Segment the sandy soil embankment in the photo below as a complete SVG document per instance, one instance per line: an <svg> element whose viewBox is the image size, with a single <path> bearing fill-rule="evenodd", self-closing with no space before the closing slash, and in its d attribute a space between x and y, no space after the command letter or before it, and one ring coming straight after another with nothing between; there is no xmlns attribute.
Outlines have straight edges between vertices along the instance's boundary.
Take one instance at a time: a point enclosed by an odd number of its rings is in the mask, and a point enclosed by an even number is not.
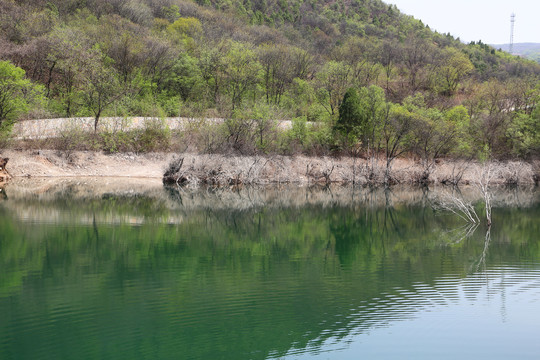
<svg viewBox="0 0 540 360"><path fill-rule="evenodd" d="M64 152L50 150L30 151L3 150L1 155L10 159L6 168L13 177L72 177L95 176L155 178L161 179L165 170L173 155L156 153L139 155L135 154L122 154L122 153L107 155L100 152L88 152L84 151Z"/></svg>
<svg viewBox="0 0 540 360"><path fill-rule="evenodd" d="M176 157L184 158L180 173L187 179L204 178L208 179L207 183L223 185L236 183L255 184L290 183L304 185L316 183L353 183L358 184L381 183L383 176L385 162L381 161L371 174L366 160L343 157L339 158L325 157L289 156L227 156L223 155L155 153L141 154L126 153L106 154L99 152L78 151L66 152L51 150L28 150L24 151L4 150L0 156L11 158L6 168L13 177L104 177L161 179L172 160ZM538 181L540 165L534 163L512 162L492 163L492 184L533 184ZM473 162L453 161L441 161L430 174L430 182L435 183L446 183L459 177L459 184L469 184L478 179L485 165ZM392 169L392 176L397 183L415 183L421 178L423 170L420 165L408 159L397 159Z"/></svg>

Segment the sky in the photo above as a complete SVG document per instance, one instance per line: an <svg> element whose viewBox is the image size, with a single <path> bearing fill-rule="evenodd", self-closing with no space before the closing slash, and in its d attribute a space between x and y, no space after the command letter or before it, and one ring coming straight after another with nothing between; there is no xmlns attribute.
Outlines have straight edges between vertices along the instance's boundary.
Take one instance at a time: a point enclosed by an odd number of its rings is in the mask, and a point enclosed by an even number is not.
<svg viewBox="0 0 540 360"><path fill-rule="evenodd" d="M515 13L514 43L532 42L540 43L540 0L411 0L382 0L389 4L396 4L400 11L421 20L432 29L442 33L451 33L454 37L458 37L464 42L476 41L480 40L488 44L506 44L510 42L511 14Z"/></svg>

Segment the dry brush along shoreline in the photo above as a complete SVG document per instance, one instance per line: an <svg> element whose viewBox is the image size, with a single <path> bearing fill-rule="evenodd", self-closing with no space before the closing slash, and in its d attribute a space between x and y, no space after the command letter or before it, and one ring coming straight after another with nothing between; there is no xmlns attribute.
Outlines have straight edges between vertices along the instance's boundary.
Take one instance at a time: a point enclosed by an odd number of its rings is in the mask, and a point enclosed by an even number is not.
<svg viewBox="0 0 540 360"><path fill-rule="evenodd" d="M512 161L483 163L470 161L454 160L440 161L433 169L426 182L424 167L410 159L397 159L392 171L390 184L386 180L386 167L383 159L375 161L349 157L266 156L228 156L215 154L209 155L181 154L173 158L163 176L164 184L189 185L232 186L256 184L278 184L285 183L305 185L316 184L389 185L402 184L418 185L439 184L458 186L479 183L487 166L492 172L490 185L526 185L537 184L540 177L540 162L518 162Z"/></svg>

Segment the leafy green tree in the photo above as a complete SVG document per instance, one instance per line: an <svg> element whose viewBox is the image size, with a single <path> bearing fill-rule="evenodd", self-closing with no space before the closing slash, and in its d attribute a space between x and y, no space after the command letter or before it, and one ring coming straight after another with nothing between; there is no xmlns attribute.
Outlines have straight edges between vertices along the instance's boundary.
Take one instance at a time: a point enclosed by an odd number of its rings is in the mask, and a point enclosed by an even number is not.
<svg viewBox="0 0 540 360"><path fill-rule="evenodd" d="M385 124L387 124L391 104L386 101L384 91L382 88L375 86L361 88L358 92L355 88L350 88L345 94L339 109L339 117L334 129L344 136L349 146L357 144L360 139L361 143L361 149L365 150L370 160L371 171L375 170L374 169L376 158L380 149L383 131Z"/></svg>
<svg viewBox="0 0 540 360"><path fill-rule="evenodd" d="M377 86L373 85L369 87L360 89L361 106L363 115L363 118L361 128L363 141L369 152L372 150L378 151L377 147L380 140L380 135L384 124L388 117L389 105L386 100L384 90Z"/></svg>
<svg viewBox="0 0 540 360"><path fill-rule="evenodd" d="M384 91L381 87L374 86L364 87L358 91L354 88L350 88L345 94L339 109L339 117L334 129L346 136L349 143L355 143L360 140L363 148L367 153L368 157L375 157L380 145L382 129L388 117L388 113L390 104L386 102Z"/></svg>
<svg viewBox="0 0 540 360"><path fill-rule="evenodd" d="M185 36L194 37L200 35L202 32L202 27L201 23L198 19L191 17L185 17L187 18L180 17L173 23L168 27L167 31L178 36Z"/></svg>
<svg viewBox="0 0 540 360"><path fill-rule="evenodd" d="M232 41L225 58L226 65L225 69L226 80L226 84L231 101L232 110L240 106L247 92L253 90L260 80L261 66L257 59L255 52L248 45L238 42Z"/></svg>
<svg viewBox="0 0 540 360"><path fill-rule="evenodd" d="M431 108L414 108L413 113L413 123L410 144L415 153L420 157L423 169L423 173L420 182L428 184L431 172L434 168L436 159L449 153L452 149L456 147L460 137L464 139L469 119L466 108L462 106L458 106L451 109L446 112ZM465 150L463 145L460 150Z"/></svg>
<svg viewBox="0 0 540 360"><path fill-rule="evenodd" d="M226 79L225 74L227 63L226 64L225 54L226 50L225 45L222 43L217 45L204 49L201 54L199 61L199 65L202 77L206 85L207 95L210 100L216 107L220 108L220 98L223 93L226 86Z"/></svg>
<svg viewBox="0 0 540 360"><path fill-rule="evenodd" d="M169 37L173 42L184 45L185 48L189 50L193 50L197 47L197 43L201 36L202 36L203 30L201 22L197 19L193 17L181 17L175 21L175 22L168 26L166 30Z"/></svg>
<svg viewBox="0 0 540 360"><path fill-rule="evenodd" d="M81 72L81 59L85 58L85 52L84 45L89 41L82 30L73 26L56 27L51 33L48 40L52 44L52 48L47 57L47 61L51 64L49 81L47 84L47 96L51 102L62 115L69 117L76 111L79 86L81 82L80 76Z"/></svg>
<svg viewBox="0 0 540 360"><path fill-rule="evenodd" d="M27 111L31 104L42 97L42 86L36 85L29 80L25 78L25 71L8 61L0 61L0 134L9 133L13 124L21 114Z"/></svg>
<svg viewBox="0 0 540 360"><path fill-rule="evenodd" d="M456 91L461 81L474 69L473 65L467 56L460 50L453 48L448 48L443 51L442 55L445 59L442 65L438 70L439 83L441 93L448 96L453 95Z"/></svg>
<svg viewBox="0 0 540 360"><path fill-rule="evenodd" d="M531 115L528 115L520 112L515 115L512 122L507 131L507 135L510 140L513 155L528 157L534 154L538 154L540 150L540 109L536 108Z"/></svg>
<svg viewBox="0 0 540 360"><path fill-rule="evenodd" d="M333 116L335 115L337 110L338 110L345 93L350 86L351 67L343 62L331 61L324 65L322 69L317 74L317 81L319 88L317 94L317 98L321 105Z"/></svg>
<svg viewBox="0 0 540 360"><path fill-rule="evenodd" d="M360 98L358 92L355 88L349 88L345 94L339 108L339 117L335 126L335 129L340 132L354 142L361 134L361 127L364 116L362 111Z"/></svg>
<svg viewBox="0 0 540 360"><path fill-rule="evenodd" d="M201 88L203 81L197 59L191 56L186 53L182 53L175 62L171 69L167 71L163 83L163 87L171 96L180 95L182 100L186 101Z"/></svg>

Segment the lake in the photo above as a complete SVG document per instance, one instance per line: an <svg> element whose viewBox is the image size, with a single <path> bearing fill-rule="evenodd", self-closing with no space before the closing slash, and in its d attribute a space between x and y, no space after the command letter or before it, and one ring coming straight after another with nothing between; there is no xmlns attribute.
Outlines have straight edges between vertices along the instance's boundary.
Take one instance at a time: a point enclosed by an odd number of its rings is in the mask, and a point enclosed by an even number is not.
<svg viewBox="0 0 540 360"><path fill-rule="evenodd" d="M109 179L33 179L13 181L0 194L0 359L459 359L537 359L540 353L540 194L535 188L494 190L493 226L467 224L457 216L434 208L435 199L452 189L395 188L391 190L343 187L319 188L278 187L227 189L190 189L164 188L156 181ZM479 215L484 210L479 194L473 187L461 189L461 196L473 203Z"/></svg>

